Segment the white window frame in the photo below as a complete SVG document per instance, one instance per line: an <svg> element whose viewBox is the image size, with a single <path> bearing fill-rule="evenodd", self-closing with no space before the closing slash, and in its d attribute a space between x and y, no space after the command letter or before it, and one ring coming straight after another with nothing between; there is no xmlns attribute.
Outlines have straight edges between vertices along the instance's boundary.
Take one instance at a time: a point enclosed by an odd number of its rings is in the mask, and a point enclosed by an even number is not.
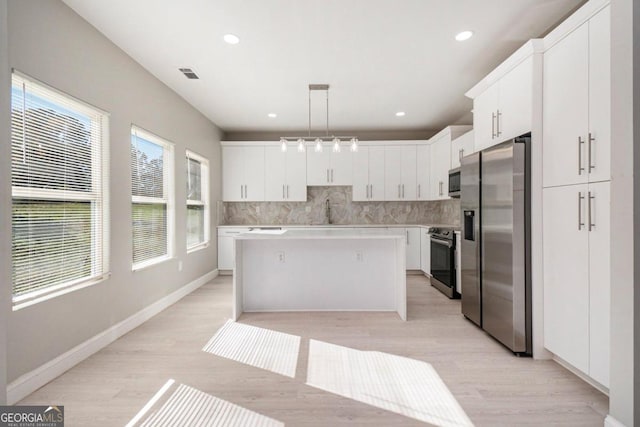
<svg viewBox="0 0 640 427"><path fill-rule="evenodd" d="M45 200L65 202L75 201L91 202L92 210L92 223L93 235L97 237L96 242L92 247L91 264L91 275L68 282L46 287L11 298L14 311L98 283L110 277L109 254L110 240L109 213L109 113L18 71L14 69L12 73L12 86L16 80L38 88L39 96L50 97L46 99L53 104L57 104L55 97L60 97L79 112L89 115L96 114L100 116L100 122L95 126L100 128L100 138L91 132L91 160L94 165L92 169L92 191L87 192L79 191L46 189L16 186L12 186L12 200ZM102 270L98 271L100 263L97 263L100 258ZM101 227L102 233L96 232Z"/></svg>
<svg viewBox="0 0 640 427"><path fill-rule="evenodd" d="M188 160L191 159L198 161L201 166L201 174L200 178L201 186L201 200L189 200L187 195L186 205L189 206L204 206L204 241L191 246L187 246L187 253L189 253L208 247L210 243L210 202L209 193L210 189L209 184L209 160L206 158L190 150L186 150L187 170L187 181L189 178Z"/></svg>
<svg viewBox="0 0 640 427"><path fill-rule="evenodd" d="M135 196L131 193L131 208L133 213L133 204L139 203L158 204L166 204L167 226L167 253L163 255L136 263L133 263L133 229L131 234L132 242L132 271L138 271L163 262L173 259L175 255L175 173L174 161L175 145L169 141L137 126L132 123L131 130L131 136L138 136L163 148L163 192L166 196L162 198L139 196Z"/></svg>

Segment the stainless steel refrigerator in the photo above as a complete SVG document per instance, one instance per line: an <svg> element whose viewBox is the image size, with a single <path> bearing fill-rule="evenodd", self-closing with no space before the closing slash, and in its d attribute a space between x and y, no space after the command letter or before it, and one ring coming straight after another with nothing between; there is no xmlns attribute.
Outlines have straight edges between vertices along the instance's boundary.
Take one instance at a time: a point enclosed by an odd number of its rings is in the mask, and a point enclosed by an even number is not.
<svg viewBox="0 0 640 427"><path fill-rule="evenodd" d="M462 311L464 315L506 346L516 353L531 354L531 291L530 268L530 176L529 158L531 135L525 135L462 158L461 164L461 216L462 220L461 267Z"/></svg>

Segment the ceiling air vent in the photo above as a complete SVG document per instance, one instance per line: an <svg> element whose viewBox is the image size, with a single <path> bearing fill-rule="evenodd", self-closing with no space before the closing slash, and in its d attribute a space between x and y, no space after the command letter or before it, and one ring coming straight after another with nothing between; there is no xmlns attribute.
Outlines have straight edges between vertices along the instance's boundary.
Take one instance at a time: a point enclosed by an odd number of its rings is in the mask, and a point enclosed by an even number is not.
<svg viewBox="0 0 640 427"><path fill-rule="evenodd" d="M191 68L179 68L179 71L183 73L188 79L199 79L199 78Z"/></svg>

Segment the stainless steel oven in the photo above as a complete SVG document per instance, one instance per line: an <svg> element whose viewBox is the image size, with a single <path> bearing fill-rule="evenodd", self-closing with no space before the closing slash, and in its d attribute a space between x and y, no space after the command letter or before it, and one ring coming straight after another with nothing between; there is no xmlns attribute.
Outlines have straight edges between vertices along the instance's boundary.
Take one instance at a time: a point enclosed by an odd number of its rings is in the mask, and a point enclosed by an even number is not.
<svg viewBox="0 0 640 427"><path fill-rule="evenodd" d="M431 228L431 243L430 247L431 253L431 284L448 297L454 299L460 298L460 294L456 290L455 241L454 229L436 228Z"/></svg>

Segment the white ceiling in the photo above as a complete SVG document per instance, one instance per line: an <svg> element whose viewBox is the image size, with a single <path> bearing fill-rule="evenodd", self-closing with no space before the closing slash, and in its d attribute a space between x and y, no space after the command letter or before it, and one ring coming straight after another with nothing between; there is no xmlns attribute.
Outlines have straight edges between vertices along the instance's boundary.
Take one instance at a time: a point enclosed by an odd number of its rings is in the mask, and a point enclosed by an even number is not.
<svg viewBox="0 0 640 427"><path fill-rule="evenodd" d="M456 121L471 110L471 102L463 94L527 40L544 33L584 0L194 0L63 0L68 5L142 65L225 131L285 131L308 129L308 83L327 83L331 85L329 93L330 130L437 130ZM312 100L313 129L325 128L324 92L315 92ZM466 29L474 30L476 36L465 42L454 41L455 34ZM188 80L178 71L178 67L192 67L201 80ZM230 46L221 39L226 32L240 36L240 44ZM395 117L396 111L406 111L406 117ZM279 115L274 119L266 117L271 111Z"/></svg>

